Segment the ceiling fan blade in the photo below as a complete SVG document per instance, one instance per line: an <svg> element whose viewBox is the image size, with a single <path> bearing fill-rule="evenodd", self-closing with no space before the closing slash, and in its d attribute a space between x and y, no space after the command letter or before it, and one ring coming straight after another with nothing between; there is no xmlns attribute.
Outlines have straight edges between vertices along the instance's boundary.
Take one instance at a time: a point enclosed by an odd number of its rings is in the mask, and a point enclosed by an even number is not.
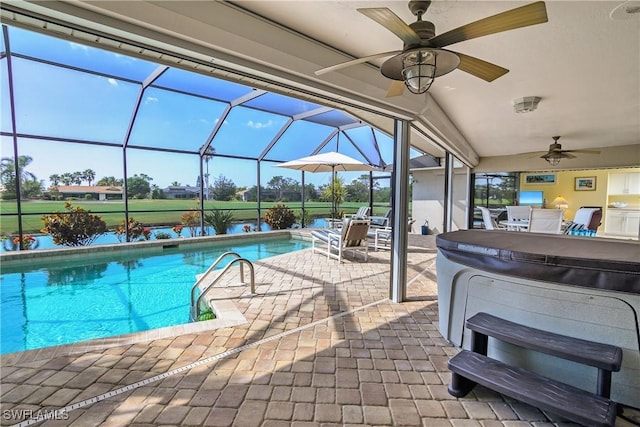
<svg viewBox="0 0 640 427"><path fill-rule="evenodd" d="M468 73L489 82L491 82L509 72L509 70L507 69L480 59L456 52L460 59L460 62L457 68L460 70Z"/></svg>
<svg viewBox="0 0 640 427"><path fill-rule="evenodd" d="M600 154L600 151L596 150L566 150L565 152L575 153L590 154Z"/></svg>
<svg viewBox="0 0 640 427"><path fill-rule="evenodd" d="M383 58L395 55L403 51L391 51L389 52L379 53L363 57L348 61L318 70L314 72L317 75L321 75L329 72L348 67L354 65L366 62L371 60Z"/></svg>
<svg viewBox="0 0 640 427"><path fill-rule="evenodd" d="M430 39L431 45L435 47L443 47L455 43L479 37L528 26L543 23L548 21L545 4L543 1L539 1L485 18L454 29L434 37Z"/></svg>
<svg viewBox="0 0 640 427"><path fill-rule="evenodd" d="M405 86L406 88L404 81L396 80L392 80L386 95L387 99L389 97L401 96L404 92Z"/></svg>
<svg viewBox="0 0 640 427"><path fill-rule="evenodd" d="M407 24L393 12L387 8L359 8L358 11L373 20L380 24L400 38L406 45L420 44L421 41L419 35Z"/></svg>

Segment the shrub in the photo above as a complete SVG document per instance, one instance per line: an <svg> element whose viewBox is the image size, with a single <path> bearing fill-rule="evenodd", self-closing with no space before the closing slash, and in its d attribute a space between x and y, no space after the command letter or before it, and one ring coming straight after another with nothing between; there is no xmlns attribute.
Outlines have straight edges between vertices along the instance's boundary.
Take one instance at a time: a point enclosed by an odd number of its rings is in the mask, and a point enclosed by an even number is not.
<svg viewBox="0 0 640 427"><path fill-rule="evenodd" d="M208 307L202 311L199 315L197 321L202 321L211 320L216 318L215 314L212 310L212 309Z"/></svg>
<svg viewBox="0 0 640 427"><path fill-rule="evenodd" d="M296 220L296 216L294 212L289 208L284 205L279 205L279 204L271 208L266 211L264 219L267 224L274 230L286 229L290 228L294 224Z"/></svg>
<svg viewBox="0 0 640 427"><path fill-rule="evenodd" d="M84 197L85 200L95 200L95 197L91 194L85 194Z"/></svg>
<svg viewBox="0 0 640 427"><path fill-rule="evenodd" d="M184 226L188 228L190 233L191 237L194 237L198 235L197 231L200 226L200 212L196 211L189 211L184 213L181 217L181 221Z"/></svg>
<svg viewBox="0 0 640 427"><path fill-rule="evenodd" d="M231 211L225 211L217 209L213 209L210 213L206 213L204 217L204 222L208 225L214 227L215 233L219 235L223 234L227 234L228 230L231 226L233 222L233 215Z"/></svg>
<svg viewBox="0 0 640 427"><path fill-rule="evenodd" d="M156 232L155 234L155 238L158 240L171 239L172 237L169 233L165 232Z"/></svg>
<svg viewBox="0 0 640 427"><path fill-rule="evenodd" d="M296 216L296 218L301 227L308 227L311 225L312 221L311 211L308 209L303 209L305 210L300 210Z"/></svg>
<svg viewBox="0 0 640 427"><path fill-rule="evenodd" d="M126 241L127 228L131 242L137 240L143 235L144 230L144 226L140 222L136 220L132 217L128 217L128 225L129 226L125 227L125 220L122 220L120 224L113 230L119 242Z"/></svg>
<svg viewBox="0 0 640 427"><path fill-rule="evenodd" d="M53 243L58 245L71 246L86 246L91 244L101 235L107 231L106 223L101 217L94 215L80 207L73 207L71 203L67 202L65 204L66 213L56 213L41 217L44 223L44 227L41 231L52 236Z"/></svg>

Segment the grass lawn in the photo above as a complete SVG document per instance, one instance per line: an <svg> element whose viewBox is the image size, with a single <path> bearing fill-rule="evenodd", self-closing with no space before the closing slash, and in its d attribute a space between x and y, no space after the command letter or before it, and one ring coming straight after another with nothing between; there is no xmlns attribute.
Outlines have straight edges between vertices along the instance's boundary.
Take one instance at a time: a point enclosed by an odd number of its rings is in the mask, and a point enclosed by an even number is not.
<svg viewBox="0 0 640 427"><path fill-rule="evenodd" d="M197 209L197 202L193 200L155 199L128 201L129 215L147 226L171 226L181 223L181 216L185 211ZM64 212L65 201L50 201L34 200L21 203L23 227L24 233L38 233L43 225L41 216L56 212ZM102 218L107 224L108 229L112 229L124 220L124 201L93 201L75 200L71 202L74 207L80 207ZM234 220L255 222L258 215L256 202L231 201L227 202L215 201L206 201L205 206L205 211L216 209L229 210L233 212ZM16 201L0 201L0 211L2 215L0 223L0 232L16 234L18 229L17 205ZM305 207L313 217L328 217L331 210L331 204L327 202L306 202ZM348 213L354 213L365 203L359 202L350 202L341 204L340 209ZM288 202L284 204L298 214L301 207L301 202ZM275 202L261 202L262 216L266 210L279 203ZM375 214L382 215L386 210L386 206L375 209Z"/></svg>

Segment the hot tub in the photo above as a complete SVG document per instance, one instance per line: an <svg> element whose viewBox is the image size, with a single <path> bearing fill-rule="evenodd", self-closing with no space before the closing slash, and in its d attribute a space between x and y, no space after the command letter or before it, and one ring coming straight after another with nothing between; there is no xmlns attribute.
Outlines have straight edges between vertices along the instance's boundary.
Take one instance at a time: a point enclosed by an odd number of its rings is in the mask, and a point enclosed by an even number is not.
<svg viewBox="0 0 640 427"><path fill-rule="evenodd" d="M454 345L469 349L470 332L464 327L465 320L479 312L486 312L517 323L569 336L619 346L623 351L622 371L613 373L611 398L617 402L640 409L640 332L639 325L640 299L640 242L633 241L500 231L463 230L437 235L437 275L439 310L439 329L443 336ZM489 355L499 360L520 366L587 390L595 391L597 373L595 368L525 350L511 345L490 340Z"/></svg>

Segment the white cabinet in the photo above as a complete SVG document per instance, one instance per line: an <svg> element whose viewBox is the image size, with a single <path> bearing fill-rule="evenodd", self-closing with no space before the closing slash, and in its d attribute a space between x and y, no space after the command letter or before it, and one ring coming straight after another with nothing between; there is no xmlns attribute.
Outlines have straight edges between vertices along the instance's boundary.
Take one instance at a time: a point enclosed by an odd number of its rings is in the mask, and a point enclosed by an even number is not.
<svg viewBox="0 0 640 427"><path fill-rule="evenodd" d="M630 173L613 173L609 174L608 183L608 195L621 195L640 194L640 173L628 172Z"/></svg>
<svg viewBox="0 0 640 427"><path fill-rule="evenodd" d="M605 231L607 234L633 237L638 237L640 229L640 211L622 210L616 210L608 209L605 226Z"/></svg>

